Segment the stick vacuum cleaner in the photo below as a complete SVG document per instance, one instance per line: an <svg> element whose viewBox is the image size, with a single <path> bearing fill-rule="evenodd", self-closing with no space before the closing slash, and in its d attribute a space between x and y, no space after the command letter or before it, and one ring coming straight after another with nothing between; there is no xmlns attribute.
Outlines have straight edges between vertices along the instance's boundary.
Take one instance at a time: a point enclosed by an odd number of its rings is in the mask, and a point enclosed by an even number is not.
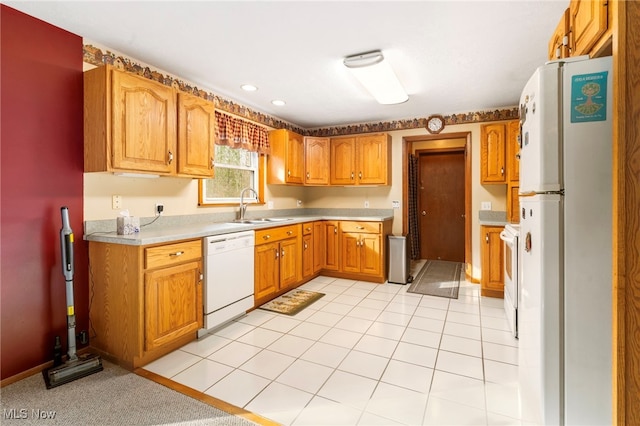
<svg viewBox="0 0 640 426"><path fill-rule="evenodd" d="M76 346L74 300L73 284L74 268L74 260L73 249L74 235L70 226L68 208L61 207L62 227L60 231L60 237L62 268L66 283L67 316L68 336L68 360L60 365L56 365L54 360L54 366L43 371L44 378L47 389L58 386L103 370L102 362L99 356L94 354L87 354L79 356L76 353Z"/></svg>

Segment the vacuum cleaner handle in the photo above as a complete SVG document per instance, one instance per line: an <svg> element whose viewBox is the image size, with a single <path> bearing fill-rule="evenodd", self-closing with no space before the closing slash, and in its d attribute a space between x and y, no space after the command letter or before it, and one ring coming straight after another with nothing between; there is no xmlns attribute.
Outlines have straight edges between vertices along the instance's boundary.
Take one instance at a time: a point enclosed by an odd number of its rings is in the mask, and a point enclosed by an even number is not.
<svg viewBox="0 0 640 426"><path fill-rule="evenodd" d="M67 282L73 279L74 269L74 255L73 248L74 236L70 225L69 216L69 212L67 207L61 207L62 225L60 232L61 252L63 274Z"/></svg>

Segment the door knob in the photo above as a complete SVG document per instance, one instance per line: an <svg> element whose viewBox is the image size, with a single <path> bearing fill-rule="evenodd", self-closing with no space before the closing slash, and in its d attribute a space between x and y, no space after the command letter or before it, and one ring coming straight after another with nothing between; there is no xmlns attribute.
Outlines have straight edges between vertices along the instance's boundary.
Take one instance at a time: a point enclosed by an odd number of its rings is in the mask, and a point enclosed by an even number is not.
<svg viewBox="0 0 640 426"><path fill-rule="evenodd" d="M426 216L426 211L422 210L424 211L421 212L422 216Z"/></svg>

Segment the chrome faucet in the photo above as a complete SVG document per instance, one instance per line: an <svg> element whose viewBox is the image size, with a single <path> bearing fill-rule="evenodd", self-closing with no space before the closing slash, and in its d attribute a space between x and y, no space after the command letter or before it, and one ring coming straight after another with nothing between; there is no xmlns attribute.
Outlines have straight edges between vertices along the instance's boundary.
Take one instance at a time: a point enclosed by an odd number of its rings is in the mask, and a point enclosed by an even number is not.
<svg viewBox="0 0 640 426"><path fill-rule="evenodd" d="M245 214L247 208L247 204L244 203L244 195L246 191L250 191L251 193L252 191L255 196L257 200L259 197L257 193L253 188L247 187L243 189L242 190L240 195L239 216L239 220L244 220Z"/></svg>

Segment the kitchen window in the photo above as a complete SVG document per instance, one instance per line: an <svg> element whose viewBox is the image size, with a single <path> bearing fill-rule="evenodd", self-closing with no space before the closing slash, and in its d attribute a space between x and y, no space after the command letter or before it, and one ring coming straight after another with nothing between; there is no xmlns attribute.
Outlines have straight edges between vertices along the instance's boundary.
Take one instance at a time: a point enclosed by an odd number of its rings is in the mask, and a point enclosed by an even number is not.
<svg viewBox="0 0 640 426"><path fill-rule="evenodd" d="M260 196L257 200L254 195L247 192L245 200L256 203L262 203L263 195L262 174L265 156L253 151L221 145L215 145L214 177L210 179L204 179L200 180L199 197L199 205L213 205L238 204L240 200L240 192L245 188L249 187L255 190Z"/></svg>

